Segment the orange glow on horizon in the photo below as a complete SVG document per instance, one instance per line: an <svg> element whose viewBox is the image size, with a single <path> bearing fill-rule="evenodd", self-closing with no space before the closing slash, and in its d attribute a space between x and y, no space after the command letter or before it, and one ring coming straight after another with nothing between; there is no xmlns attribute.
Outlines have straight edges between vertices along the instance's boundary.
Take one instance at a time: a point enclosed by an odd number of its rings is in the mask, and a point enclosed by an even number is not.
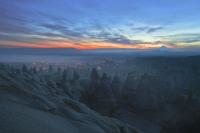
<svg viewBox="0 0 200 133"><path fill-rule="evenodd" d="M90 49L107 48L131 48L140 49L157 48L162 46L162 45L158 43L147 43L129 44L123 44L108 42L91 42L87 41L83 42L76 42L69 40L43 40L45 41L37 42L24 42L6 41L0 41L1 43L6 45L6 44L10 46L11 47L22 47L39 48L71 48L82 49L82 50L86 49Z"/></svg>

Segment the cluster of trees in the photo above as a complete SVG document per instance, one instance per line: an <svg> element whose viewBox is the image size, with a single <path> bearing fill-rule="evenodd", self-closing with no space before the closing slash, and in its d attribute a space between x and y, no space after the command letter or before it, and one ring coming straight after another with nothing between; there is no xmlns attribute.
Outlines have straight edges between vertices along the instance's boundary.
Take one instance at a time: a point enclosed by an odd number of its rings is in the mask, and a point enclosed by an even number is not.
<svg viewBox="0 0 200 133"><path fill-rule="evenodd" d="M200 79L198 74L190 72L187 76L183 76L181 72L179 73L173 72L173 74L165 75L168 70L162 69L162 72L154 74L146 73L138 74L134 72L128 73L126 78L122 78L118 75L111 76L104 72L98 72L98 70L94 68L88 74L88 76L84 75L82 71L77 69L69 68L63 69L56 67L50 66L46 69L38 68L30 66L23 65L22 67L11 67L14 73L32 77L34 80L38 80L42 83L53 88L52 94L66 94L77 100L79 100L84 103L91 108L105 115L114 117L117 112L122 109L132 112L140 114L166 113L171 112L172 116L181 112L189 108L200 107L200 101L199 96L200 92L199 89L200 85L199 81ZM173 126L166 124L163 128L163 132ZM170 114L165 114L163 119L170 118ZM172 121L183 121L182 117ZM189 114L193 114L193 110L188 110ZM194 112L198 114L200 113Z"/></svg>
<svg viewBox="0 0 200 133"><path fill-rule="evenodd" d="M181 79L181 75L175 74L168 76L163 75L163 72L152 75L148 73L144 73L139 75L134 72L128 73L125 79L120 78L116 73L113 77L104 72L99 72L94 67L87 76L83 75L81 70L70 68L62 69L58 67L54 67L50 65L47 69L38 68L30 66L23 65L22 67L12 67L13 71L18 74L28 75L39 80L47 85L52 86L58 91L55 93L66 93L72 97L83 102L92 108L107 115L111 115L119 108L124 108L136 112L143 112L149 111L153 112L162 110L167 106L165 105L181 106L189 101L199 100L198 97L200 93L199 89L198 89L200 85L198 81L200 79L198 75L191 74L187 76L193 76L191 81L188 77L187 85L184 79L185 77L182 78L182 82L180 84Z"/></svg>
<svg viewBox="0 0 200 133"><path fill-rule="evenodd" d="M81 101L85 103L92 108L106 115L112 116L115 110L116 112L118 105L118 101L120 98L119 96L121 92L121 82L118 76L116 75L113 77L108 76L105 72L101 76L98 72L94 67L91 72L90 77L88 80L83 83L82 82L83 90L81 100Z"/></svg>

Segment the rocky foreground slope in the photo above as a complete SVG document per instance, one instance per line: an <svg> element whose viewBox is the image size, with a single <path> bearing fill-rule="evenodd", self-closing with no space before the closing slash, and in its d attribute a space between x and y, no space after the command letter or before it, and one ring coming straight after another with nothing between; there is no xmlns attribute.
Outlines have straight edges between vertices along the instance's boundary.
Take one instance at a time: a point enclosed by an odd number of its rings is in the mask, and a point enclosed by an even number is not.
<svg viewBox="0 0 200 133"><path fill-rule="evenodd" d="M34 77L29 74L19 74L6 66L0 64L0 133L139 133L136 129L128 125L126 125L115 119L102 116L89 108L83 104L71 98L66 94L59 93L59 91L55 88L48 85L40 81L38 77Z"/></svg>

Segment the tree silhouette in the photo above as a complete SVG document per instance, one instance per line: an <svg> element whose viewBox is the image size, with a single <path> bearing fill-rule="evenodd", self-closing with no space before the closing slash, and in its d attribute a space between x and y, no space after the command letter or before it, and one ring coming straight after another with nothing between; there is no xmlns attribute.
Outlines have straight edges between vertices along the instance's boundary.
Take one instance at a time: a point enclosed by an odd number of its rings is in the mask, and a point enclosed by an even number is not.
<svg viewBox="0 0 200 133"><path fill-rule="evenodd" d="M22 67L22 72L24 73L28 73L28 69L26 65L24 63Z"/></svg>
<svg viewBox="0 0 200 133"><path fill-rule="evenodd" d="M80 77L77 71L74 70L73 72L73 76L72 80L75 81L79 80Z"/></svg>
<svg viewBox="0 0 200 133"><path fill-rule="evenodd" d="M67 82L68 74L68 73L67 69L65 69L62 74L62 82Z"/></svg>
<svg viewBox="0 0 200 133"><path fill-rule="evenodd" d="M93 67L90 77L91 80L95 80L95 81L99 80L99 75L95 67L94 69Z"/></svg>

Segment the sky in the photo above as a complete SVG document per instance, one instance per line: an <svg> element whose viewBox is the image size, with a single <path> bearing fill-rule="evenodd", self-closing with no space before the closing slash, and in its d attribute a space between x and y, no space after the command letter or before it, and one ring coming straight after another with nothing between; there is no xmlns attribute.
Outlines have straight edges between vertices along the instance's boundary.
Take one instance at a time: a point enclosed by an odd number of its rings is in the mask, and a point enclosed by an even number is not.
<svg viewBox="0 0 200 133"><path fill-rule="evenodd" d="M108 48L157 48L161 47L180 48L194 47L195 48L200 46L200 0L0 0L0 47L23 47L46 48L72 48L85 49Z"/></svg>

